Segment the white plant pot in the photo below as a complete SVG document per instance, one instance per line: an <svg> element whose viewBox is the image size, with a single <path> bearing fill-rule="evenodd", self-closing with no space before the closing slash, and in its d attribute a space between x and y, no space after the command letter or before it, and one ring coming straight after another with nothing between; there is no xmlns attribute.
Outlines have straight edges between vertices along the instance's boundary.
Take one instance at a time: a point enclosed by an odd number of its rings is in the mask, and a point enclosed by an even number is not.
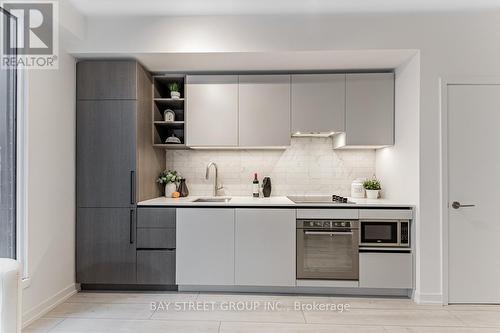
<svg viewBox="0 0 500 333"><path fill-rule="evenodd" d="M176 184L174 183L169 183L165 185L165 197L171 198L173 192L176 192L177 188Z"/></svg>
<svg viewBox="0 0 500 333"><path fill-rule="evenodd" d="M171 94L171 98L174 99L180 99L180 92L172 91L169 93Z"/></svg>
<svg viewBox="0 0 500 333"><path fill-rule="evenodd" d="M380 190L366 190L366 195L368 199L376 199L380 196L379 195Z"/></svg>

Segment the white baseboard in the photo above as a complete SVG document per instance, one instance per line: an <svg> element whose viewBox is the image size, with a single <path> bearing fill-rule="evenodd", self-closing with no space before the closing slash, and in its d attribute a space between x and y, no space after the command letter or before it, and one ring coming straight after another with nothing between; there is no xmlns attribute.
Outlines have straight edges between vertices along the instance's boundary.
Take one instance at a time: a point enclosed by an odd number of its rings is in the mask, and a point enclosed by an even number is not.
<svg viewBox="0 0 500 333"><path fill-rule="evenodd" d="M73 295L77 293L77 288L76 284L72 284L60 291L56 294L52 296L33 308L23 313L22 320L23 324L23 328L29 325L50 311L58 305L62 303L66 300Z"/></svg>
<svg viewBox="0 0 500 333"><path fill-rule="evenodd" d="M443 304L443 294L441 293L420 293L419 291L415 291L413 296L413 300L418 304Z"/></svg>

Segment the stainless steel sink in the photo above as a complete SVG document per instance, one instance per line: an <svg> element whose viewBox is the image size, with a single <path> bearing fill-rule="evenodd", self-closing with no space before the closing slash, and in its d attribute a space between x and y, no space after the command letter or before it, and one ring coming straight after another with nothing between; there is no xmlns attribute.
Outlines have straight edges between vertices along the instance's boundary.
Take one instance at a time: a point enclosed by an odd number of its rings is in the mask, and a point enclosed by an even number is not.
<svg viewBox="0 0 500 333"><path fill-rule="evenodd" d="M232 199L230 198L199 198L193 201L194 202L202 202L213 203L222 202L220 203L227 202L228 202Z"/></svg>

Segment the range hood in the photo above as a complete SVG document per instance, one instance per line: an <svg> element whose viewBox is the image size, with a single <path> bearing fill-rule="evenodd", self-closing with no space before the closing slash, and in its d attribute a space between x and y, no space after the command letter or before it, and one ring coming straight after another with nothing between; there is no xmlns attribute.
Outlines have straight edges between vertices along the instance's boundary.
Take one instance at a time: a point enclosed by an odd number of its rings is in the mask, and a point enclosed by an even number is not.
<svg viewBox="0 0 500 333"><path fill-rule="evenodd" d="M337 133L333 131L323 132L301 132L300 131L292 133L292 137L312 137L323 138L330 137L336 134Z"/></svg>

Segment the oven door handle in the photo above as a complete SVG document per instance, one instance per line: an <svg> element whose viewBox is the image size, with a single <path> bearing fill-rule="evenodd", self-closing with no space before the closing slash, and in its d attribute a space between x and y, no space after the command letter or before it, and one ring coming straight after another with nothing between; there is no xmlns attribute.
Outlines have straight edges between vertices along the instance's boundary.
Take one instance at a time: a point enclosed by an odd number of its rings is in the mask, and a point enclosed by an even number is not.
<svg viewBox="0 0 500 333"><path fill-rule="evenodd" d="M305 231L304 234L307 235L333 235L351 235L354 233L352 232L341 232L323 231Z"/></svg>

